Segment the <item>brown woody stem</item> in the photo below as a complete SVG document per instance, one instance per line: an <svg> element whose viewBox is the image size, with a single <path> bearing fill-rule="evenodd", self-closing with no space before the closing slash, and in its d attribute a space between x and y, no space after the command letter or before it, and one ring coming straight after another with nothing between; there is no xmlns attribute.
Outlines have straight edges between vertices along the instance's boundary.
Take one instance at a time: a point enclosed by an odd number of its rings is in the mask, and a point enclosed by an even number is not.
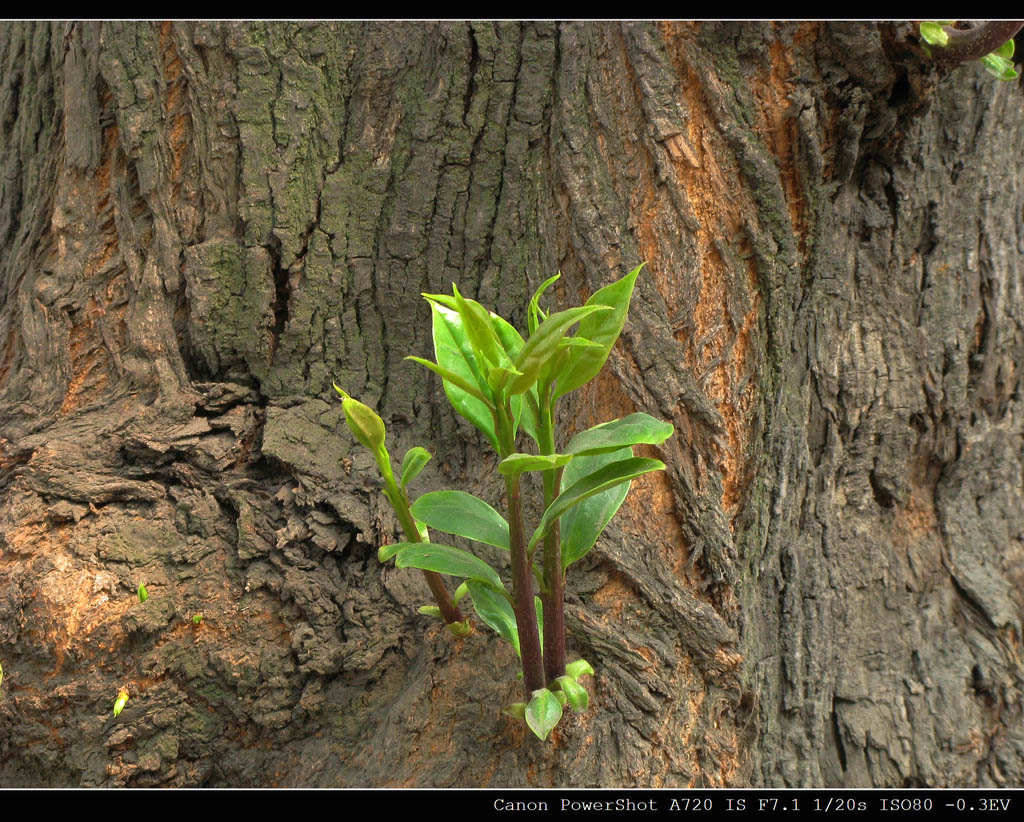
<svg viewBox="0 0 1024 822"><path fill-rule="evenodd" d="M436 572L421 569L429 588L446 624L458 623L463 621L462 613L454 602L445 585L442 576ZM422 542L421 536L413 518L405 494L395 484L393 478L385 476L385 481L389 487L387 495L398 517L407 541L412 542Z"/></svg>
<svg viewBox="0 0 1024 822"><path fill-rule="evenodd" d="M524 536L519 476L508 476L506 480L510 535L510 545L514 608L518 630L526 696L528 701L534 691L546 687L534 601L533 580Z"/></svg>
<svg viewBox="0 0 1024 822"><path fill-rule="evenodd" d="M544 588L541 594L544 618L543 657L546 680L550 686L558 677L565 675L566 652L564 606L564 577L561 552L560 523L556 520L545 536L543 551L543 572ZM555 454L553 403L548 398L550 390L546 385L542 397L542 407L539 421L538 432L542 454ZM544 501L546 509L560 493L562 468L543 473Z"/></svg>
<svg viewBox="0 0 1024 822"><path fill-rule="evenodd" d="M944 30L949 36L948 46L932 49L936 59L949 64L957 64L978 59L994 51L1016 35L1024 26L1024 21L989 21L982 25L967 29L956 29L947 25Z"/></svg>

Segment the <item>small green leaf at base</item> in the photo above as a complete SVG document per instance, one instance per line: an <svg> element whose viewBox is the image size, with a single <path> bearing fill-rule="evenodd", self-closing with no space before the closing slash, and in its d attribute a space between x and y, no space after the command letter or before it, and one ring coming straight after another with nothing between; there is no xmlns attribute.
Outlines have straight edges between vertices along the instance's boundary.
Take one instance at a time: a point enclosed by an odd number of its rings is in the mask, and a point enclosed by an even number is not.
<svg viewBox="0 0 1024 822"><path fill-rule="evenodd" d="M469 619L459 622L448 623L446 627L455 637L464 637L469 635L473 630Z"/></svg>
<svg viewBox="0 0 1024 822"><path fill-rule="evenodd" d="M502 710L503 713L516 719L525 720L525 714L527 705L523 701L505 706Z"/></svg>
<svg viewBox="0 0 1024 822"><path fill-rule="evenodd" d="M577 681L582 675L594 675L594 670L590 664L584 659L578 659L566 665L566 675Z"/></svg>
<svg viewBox="0 0 1024 822"><path fill-rule="evenodd" d="M204 617L203 613L195 613L192 618L192 623L195 625L199 625L203 622Z"/></svg>
<svg viewBox="0 0 1024 822"><path fill-rule="evenodd" d="M568 675L556 678L555 682L559 685L569 704L576 711L581 712L587 710L589 703L589 694L583 686L579 685L575 678Z"/></svg>
<svg viewBox="0 0 1024 822"><path fill-rule="evenodd" d="M113 714L115 717L120 714L129 698L129 695L127 689L121 687L113 708Z"/></svg>
<svg viewBox="0 0 1024 822"><path fill-rule="evenodd" d="M920 23L919 29L921 37L928 44L946 47L949 41L949 37L948 33L944 31L942 26L939 21L924 21Z"/></svg>
<svg viewBox="0 0 1024 822"><path fill-rule="evenodd" d="M441 612L439 606L426 605L418 607L418 612L422 615L441 618Z"/></svg>
<svg viewBox="0 0 1024 822"><path fill-rule="evenodd" d="M531 699L525 709L525 721L533 733L541 740L545 740L562 717L562 707L559 700L553 692L546 688L534 690Z"/></svg>
<svg viewBox="0 0 1024 822"><path fill-rule="evenodd" d="M1016 80L1019 76L1019 72L1014 67L1012 61L994 52L980 58L980 60L988 72L1001 80L1008 81Z"/></svg>
<svg viewBox="0 0 1024 822"><path fill-rule="evenodd" d="M137 590L138 598L141 604L148 600L148 592L144 584L140 583Z"/></svg>

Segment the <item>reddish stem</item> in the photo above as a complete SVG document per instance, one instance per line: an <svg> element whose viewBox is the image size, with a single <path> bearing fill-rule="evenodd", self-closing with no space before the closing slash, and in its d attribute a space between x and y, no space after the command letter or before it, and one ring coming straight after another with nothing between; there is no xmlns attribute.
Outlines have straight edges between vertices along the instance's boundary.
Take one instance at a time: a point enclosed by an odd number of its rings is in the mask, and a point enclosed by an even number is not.
<svg viewBox="0 0 1024 822"><path fill-rule="evenodd" d="M980 26L967 29L958 29L948 26L942 28L950 36L947 46L934 48L933 53L936 59L946 63L957 64L978 59L994 51L1016 35L1024 26L1024 21L989 21Z"/></svg>

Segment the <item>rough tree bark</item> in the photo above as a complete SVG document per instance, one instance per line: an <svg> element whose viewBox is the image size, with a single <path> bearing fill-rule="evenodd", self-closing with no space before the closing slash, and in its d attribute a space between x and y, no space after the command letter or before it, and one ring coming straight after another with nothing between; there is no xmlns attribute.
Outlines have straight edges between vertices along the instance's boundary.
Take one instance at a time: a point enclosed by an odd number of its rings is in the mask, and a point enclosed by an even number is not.
<svg viewBox="0 0 1024 822"><path fill-rule="evenodd" d="M1024 780L1020 652L1024 541L1024 415L1017 362L1024 360L1024 193L1017 170L1024 142L1020 85L993 81L976 64L938 73L900 40L909 27L867 24L169 23L6 23L0 31L0 595L0 785L388 785L863 786L1020 785ZM523 302L542 280L560 269L559 306L573 304L645 259L628 324L604 376L575 402L565 420L576 428L639 409L673 422L678 434L657 452L670 469L637 482L619 517L568 586L569 651L595 664L593 707L540 744L496 707L518 698L513 653L485 628L458 642L414 611L428 596L419 574L380 567L374 550L396 532L367 455L345 432L331 379L382 412L397 452L422 443L436 454L417 490L457 486L500 499L482 438L449 411L437 382L400 358L431 352L424 292L459 287L524 326ZM121 685L131 698L116 720L110 709Z"/></svg>

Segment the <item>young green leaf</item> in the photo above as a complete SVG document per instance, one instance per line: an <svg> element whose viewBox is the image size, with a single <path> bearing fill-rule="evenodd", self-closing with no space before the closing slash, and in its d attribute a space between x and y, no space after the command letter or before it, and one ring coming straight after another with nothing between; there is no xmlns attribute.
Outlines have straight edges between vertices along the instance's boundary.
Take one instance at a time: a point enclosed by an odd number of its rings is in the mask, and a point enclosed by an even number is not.
<svg viewBox="0 0 1024 822"><path fill-rule="evenodd" d="M547 289L551 285L559 279L561 275L560 272L542 283L531 298L528 305L528 330L530 335L533 335L539 325L546 317L545 313L539 308L539 299Z"/></svg>
<svg viewBox="0 0 1024 822"><path fill-rule="evenodd" d="M499 339L510 361L513 363L524 345L524 341L517 329L503 318L496 314L490 312L490 320Z"/></svg>
<svg viewBox="0 0 1024 822"><path fill-rule="evenodd" d="M578 659L566 665L566 675L578 681L579 678L584 675L593 675L594 671L592 667L586 660Z"/></svg>
<svg viewBox="0 0 1024 822"><path fill-rule="evenodd" d="M990 53L980 58L980 60L989 73L1004 81L1011 81L1017 79L1019 73L1014 67L1012 61L995 53Z"/></svg>
<svg viewBox="0 0 1024 822"><path fill-rule="evenodd" d="M522 400L521 426L524 432L538 443L539 413L539 402L538 387L535 383L528 391L521 395L516 395L512 397L513 404L516 400Z"/></svg>
<svg viewBox="0 0 1024 822"><path fill-rule="evenodd" d="M595 351L604 349L602 344L577 336L575 337L566 337L559 341L559 348L583 348Z"/></svg>
<svg viewBox="0 0 1024 822"><path fill-rule="evenodd" d="M505 589L500 577L487 563L466 551L445 545L433 543L395 543L399 546L395 558L395 565L400 568L413 567L462 578L480 581L504 593Z"/></svg>
<svg viewBox="0 0 1024 822"><path fill-rule="evenodd" d="M512 646L517 656L521 655L516 618L514 611L507 597L495 591L492 587L470 579L466 584L469 590L475 610L481 620Z"/></svg>
<svg viewBox="0 0 1024 822"><path fill-rule="evenodd" d="M446 295L423 295L431 305L432 315L432 333L438 363L445 367L462 375L468 380L476 383L483 391L485 384L482 370L484 363L480 362L470 341L463 317L458 312L454 297L443 299Z"/></svg>
<svg viewBox="0 0 1024 822"><path fill-rule="evenodd" d="M432 313L432 332L436 364L417 358L409 358L429 368L442 376L444 389L453 409L485 434L494 448L498 449L492 411L494 404L488 393L489 389L471 348L460 316L456 310L436 301L434 295L425 295L430 301Z"/></svg>
<svg viewBox="0 0 1024 822"><path fill-rule="evenodd" d="M553 523L573 506L592 496L618 484L627 482L643 474L656 470L662 470L666 467L661 461L647 458L629 458L609 464L580 479L560 494L546 509L529 543L529 550L532 551L537 541L542 538Z"/></svg>
<svg viewBox="0 0 1024 822"><path fill-rule="evenodd" d="M543 636L543 627L544 623L543 612L543 602L539 596L535 596L534 599L535 611L537 619L538 629L540 635Z"/></svg>
<svg viewBox="0 0 1024 822"><path fill-rule="evenodd" d="M407 451L403 459L401 471L401 477L400 484L403 489L419 474L432 457L429 451L419 446L414 446Z"/></svg>
<svg viewBox="0 0 1024 822"><path fill-rule="evenodd" d="M416 500L411 509L414 516L428 526L440 531L453 534L500 548L509 549L509 527L502 515L484 501L464 491L444 490L425 494Z"/></svg>
<svg viewBox="0 0 1024 822"><path fill-rule="evenodd" d="M551 470L566 465L572 460L573 456L569 454L536 455L523 453L514 453L502 460L498 466L499 473L505 476L516 476L526 472Z"/></svg>
<svg viewBox="0 0 1024 822"><path fill-rule="evenodd" d="M485 434L495 450L499 450L494 430L494 421L490 409L492 405L477 388L460 376L428 360L414 356L408 356L404 359L419 363L442 377L444 390L454 410Z"/></svg>
<svg viewBox="0 0 1024 822"><path fill-rule="evenodd" d="M480 364L481 359L491 365L508 365L510 361L491 322L490 312L475 300L466 300L453 282L453 292L457 311L463 322L463 326L470 344Z"/></svg>
<svg viewBox="0 0 1024 822"><path fill-rule="evenodd" d="M453 603L457 605L469 592L468 581L463 581L457 588L452 598L453 599Z"/></svg>
<svg viewBox="0 0 1024 822"><path fill-rule="evenodd" d="M1008 40L992 53L998 56L1008 59L1013 57L1015 49L1015 42L1012 38Z"/></svg>
<svg viewBox="0 0 1024 822"><path fill-rule="evenodd" d="M524 340L515 327L496 314L491 313L490 318L495 331L511 362L517 358L524 344ZM527 407L522 395L514 395L510 399L514 423L513 438ZM506 370L510 378L521 375L519 371L510 366ZM535 426L531 425L532 419L524 419L524 428L529 425L528 432L535 430ZM507 380L501 383L502 390L507 384Z"/></svg>
<svg viewBox="0 0 1024 822"><path fill-rule="evenodd" d="M527 724L536 736L542 740L546 739L550 732L557 724L562 716L562 707L557 697L546 687L533 692L532 697L526 707L525 712L525 719Z"/></svg>
<svg viewBox="0 0 1024 822"><path fill-rule="evenodd" d="M507 715L520 720L525 720L526 703L522 702L513 703L503 708L502 712Z"/></svg>
<svg viewBox="0 0 1024 822"><path fill-rule="evenodd" d="M438 606L425 605L419 607L418 611L421 615L430 616L438 618L441 618L441 612Z"/></svg>
<svg viewBox="0 0 1024 822"><path fill-rule="evenodd" d="M523 374L514 368L509 368L502 366L493 366L488 369L488 374L487 378L489 386L496 396L500 395L503 390L510 380Z"/></svg>
<svg viewBox="0 0 1024 822"><path fill-rule="evenodd" d="M478 387L461 375L427 359L412 355L408 355L404 359L422 365L442 377L446 392L451 388L455 388L459 391L466 393L489 409L492 403L481 391ZM463 413L453 400L452 404L456 411ZM467 417L472 423L473 420Z"/></svg>
<svg viewBox="0 0 1024 822"><path fill-rule="evenodd" d="M575 678L568 675L564 675L555 679L555 681L560 687L563 693L566 695L568 703L573 709L579 712L585 711L589 704L589 695L587 691L583 686L579 685Z"/></svg>
<svg viewBox="0 0 1024 822"><path fill-rule="evenodd" d="M197 613L192 616L192 621L194 625L199 625L203 622L204 617L203 613Z"/></svg>
<svg viewBox="0 0 1024 822"><path fill-rule="evenodd" d="M398 551L402 547L407 544L399 542L380 546L378 550L378 559L380 563L385 563L393 557Z"/></svg>
<svg viewBox="0 0 1024 822"><path fill-rule="evenodd" d="M129 694L126 688L121 688L119 691L118 696L114 704L113 711L113 715L116 717L121 713L129 698Z"/></svg>
<svg viewBox="0 0 1024 822"><path fill-rule="evenodd" d="M140 583L138 586L137 593L140 604L147 601L149 597L148 592L144 584Z"/></svg>
<svg viewBox="0 0 1024 822"><path fill-rule="evenodd" d="M578 336L600 345L601 349L585 348L572 348L567 364L558 375L555 397L560 397L587 383L601 370L624 326L636 280L644 265L643 263L621 279L595 292L586 303L584 307L605 306L613 310L592 314L581 319Z"/></svg>
<svg viewBox="0 0 1024 822"><path fill-rule="evenodd" d="M582 558L592 549L600 535L623 503L629 491L630 483L624 482L589 497L566 511L561 520L560 526L562 566L564 570ZM582 478L609 464L630 458L633 454L630 446L617 451L613 451L590 456L577 457L565 470L562 479L563 486L568 488Z"/></svg>
<svg viewBox="0 0 1024 822"><path fill-rule="evenodd" d="M557 349L552 354L542 368L535 387L540 395L541 391L547 392L549 386L556 383L559 377L566 372L569 365L573 360L575 352L581 349L586 349L596 356L604 357L604 346L579 336L564 337L559 341Z"/></svg>
<svg viewBox="0 0 1024 822"><path fill-rule="evenodd" d="M515 363L515 368L521 372L522 376L515 378L507 388L508 394L520 394L526 391L536 382L542 368L558 347L559 342L570 327L595 313L613 313L607 305L585 305L556 313L547 317L525 343Z"/></svg>
<svg viewBox="0 0 1024 822"><path fill-rule="evenodd" d="M948 45L949 39L948 33L944 31L942 25L937 21L922 21L919 26L920 35L923 40L931 45L944 46Z"/></svg>
<svg viewBox="0 0 1024 822"><path fill-rule="evenodd" d="M674 430L671 424L654 418L642 412L637 412L620 419L601 424L576 434L565 449L567 453L580 456L592 455L621 449L626 446L645 444L660 444L670 437Z"/></svg>

